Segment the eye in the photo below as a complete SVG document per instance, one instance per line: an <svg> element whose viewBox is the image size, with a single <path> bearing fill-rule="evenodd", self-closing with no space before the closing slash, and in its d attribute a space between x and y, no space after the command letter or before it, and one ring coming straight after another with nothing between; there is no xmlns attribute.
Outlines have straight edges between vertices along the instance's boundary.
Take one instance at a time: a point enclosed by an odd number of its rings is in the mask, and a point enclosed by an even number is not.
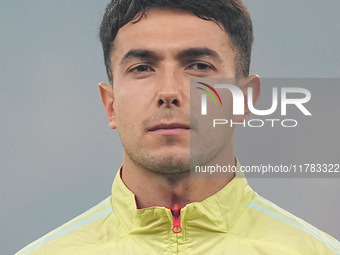
<svg viewBox="0 0 340 255"><path fill-rule="evenodd" d="M189 66L187 69L192 70L203 71L207 71L212 69L214 68L209 65L205 63L199 62L200 63L195 63Z"/></svg>
<svg viewBox="0 0 340 255"><path fill-rule="evenodd" d="M153 69L147 65L139 65L129 70L129 73L133 73L132 72L136 73L140 73L149 72L153 71Z"/></svg>

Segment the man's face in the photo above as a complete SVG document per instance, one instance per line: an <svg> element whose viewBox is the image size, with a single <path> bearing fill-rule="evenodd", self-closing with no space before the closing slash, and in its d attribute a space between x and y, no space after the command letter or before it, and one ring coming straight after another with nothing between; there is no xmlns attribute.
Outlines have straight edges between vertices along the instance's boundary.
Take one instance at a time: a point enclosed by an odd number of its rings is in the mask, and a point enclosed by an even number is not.
<svg viewBox="0 0 340 255"><path fill-rule="evenodd" d="M203 132L199 127L199 123L192 122L190 127L190 78L235 77L235 68L234 64L235 54L228 35L215 22L203 20L192 14L184 12L156 9L152 9L147 12L147 16L136 23L130 22L120 29L114 42L114 48L111 55L111 66L113 74L113 96L112 127L118 128L125 152L125 157L136 165L155 172L166 173L177 173L188 172L190 168L190 136L205 139ZM213 155L231 140L231 135L219 143L221 148L217 149L203 144L202 148L196 148L200 152L196 155L199 160L202 155Z"/></svg>

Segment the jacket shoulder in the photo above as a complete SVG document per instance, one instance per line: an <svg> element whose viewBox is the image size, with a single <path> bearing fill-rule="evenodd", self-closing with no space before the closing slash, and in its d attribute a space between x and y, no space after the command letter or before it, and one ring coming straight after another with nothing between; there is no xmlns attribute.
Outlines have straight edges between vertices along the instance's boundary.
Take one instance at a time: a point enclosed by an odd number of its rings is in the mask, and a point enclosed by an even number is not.
<svg viewBox="0 0 340 255"><path fill-rule="evenodd" d="M254 232L257 232L261 237L262 241L279 245L288 246L294 250L301 252L301 254L306 254L307 250L311 252L307 254L340 254L340 243L335 238L320 230L298 217L292 214L266 199L255 193L253 199L249 204L245 214L248 215L247 219L252 221L247 223L252 225Z"/></svg>
<svg viewBox="0 0 340 255"><path fill-rule="evenodd" d="M101 228L104 224L102 223L110 219L113 210L111 204L111 196L95 206L47 234L35 241L31 243L15 254L16 255L23 255L54 254L73 254L79 250L86 249L85 244L93 244L97 242L101 235Z"/></svg>

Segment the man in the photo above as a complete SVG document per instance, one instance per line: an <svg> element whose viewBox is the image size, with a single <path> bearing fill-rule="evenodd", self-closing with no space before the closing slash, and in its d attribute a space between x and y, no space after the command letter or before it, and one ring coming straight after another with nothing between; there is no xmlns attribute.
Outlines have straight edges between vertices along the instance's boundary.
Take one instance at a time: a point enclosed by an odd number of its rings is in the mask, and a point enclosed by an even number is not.
<svg viewBox="0 0 340 255"><path fill-rule="evenodd" d="M190 178L191 165L207 165L218 162L240 168L233 151L233 128L212 136L213 142L207 142L202 135L203 123L192 120L190 110L190 78L236 78L241 80L236 85L245 93L250 86L253 90L253 101L257 101L260 91L260 82L257 76L248 76L252 41L252 24L248 13L240 0L113 0L108 6L102 22L100 34L108 76L111 84L100 83L99 87L103 104L106 110L110 128L118 129L124 149L124 160L112 186L112 195L93 208L21 250L18 254L211 254L340 254L340 243L333 238L254 193L248 185L245 178L236 178L231 171L222 178ZM244 119L250 114L247 108L244 115L233 116L228 105L220 111L237 121ZM194 146L190 146L192 141L200 141Z"/></svg>

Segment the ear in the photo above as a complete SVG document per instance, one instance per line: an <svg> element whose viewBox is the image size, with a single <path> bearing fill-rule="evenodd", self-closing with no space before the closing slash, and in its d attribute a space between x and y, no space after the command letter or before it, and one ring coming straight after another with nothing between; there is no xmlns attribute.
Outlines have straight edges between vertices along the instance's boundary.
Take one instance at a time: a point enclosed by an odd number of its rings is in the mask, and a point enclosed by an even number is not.
<svg viewBox="0 0 340 255"><path fill-rule="evenodd" d="M259 76L257 75L252 75L240 81L239 86L239 87L243 92L245 101L244 102L244 109L245 115L239 116L241 119L238 121L242 121L248 118L251 113L248 106L248 100L249 96L252 96L252 101L254 106L260 96L261 90L261 81ZM250 87L252 91L252 95L248 94L249 90Z"/></svg>
<svg viewBox="0 0 340 255"><path fill-rule="evenodd" d="M109 120L109 126L111 129L115 129L117 128L116 121L116 113L114 109L114 98L113 87L110 85L103 83L99 83L98 85L99 87L101 98L103 105L106 111L107 116Z"/></svg>

